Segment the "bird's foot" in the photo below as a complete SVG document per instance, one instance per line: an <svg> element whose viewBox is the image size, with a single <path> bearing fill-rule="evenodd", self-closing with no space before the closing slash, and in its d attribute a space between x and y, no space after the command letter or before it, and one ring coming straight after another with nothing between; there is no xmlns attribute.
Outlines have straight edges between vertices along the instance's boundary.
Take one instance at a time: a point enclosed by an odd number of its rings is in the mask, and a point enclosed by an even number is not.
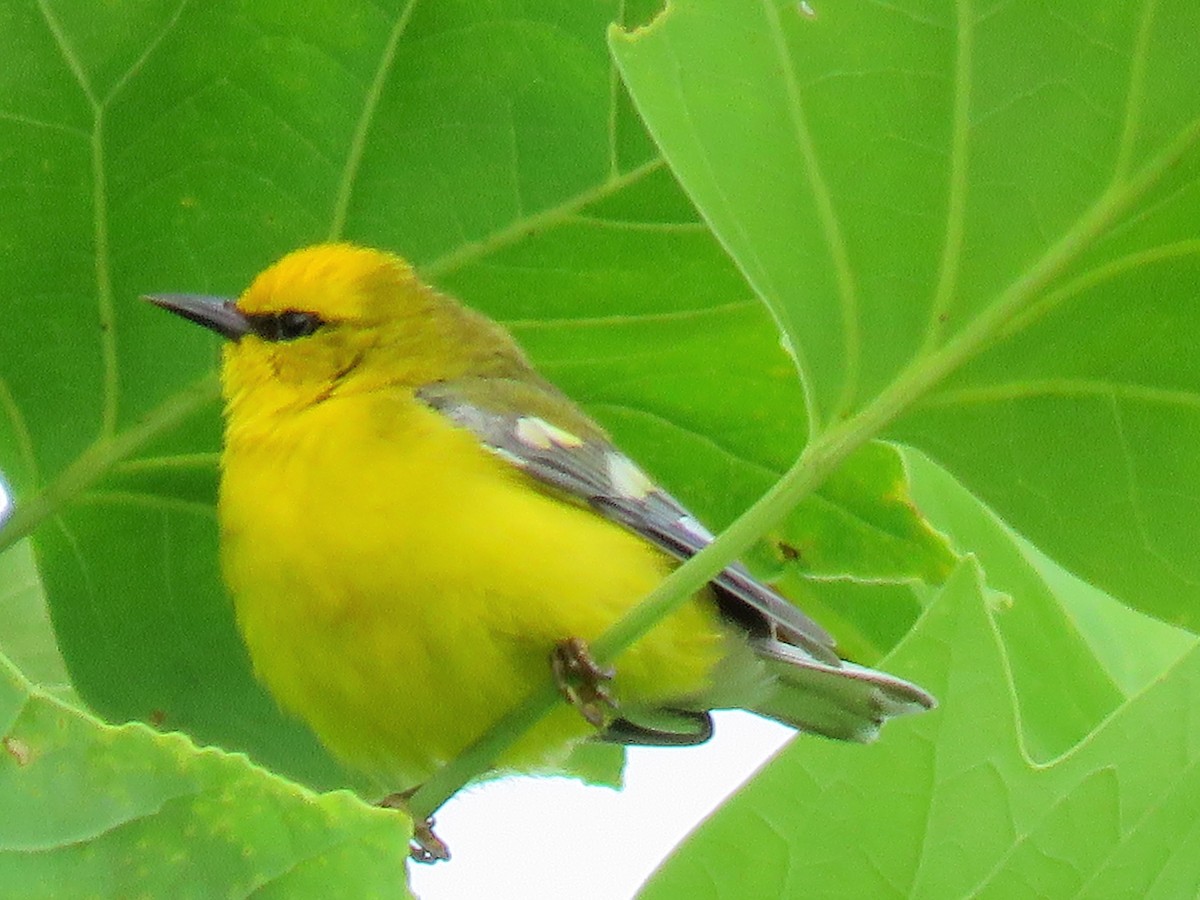
<svg viewBox="0 0 1200 900"><path fill-rule="evenodd" d="M451 859L448 846L432 831L436 821L431 817L421 821L413 820L413 835L410 841L409 854L414 861L429 864ZM380 807L399 810L412 817L408 805L408 800L416 790L415 788L408 791L390 794L378 803Z"/></svg>
<svg viewBox="0 0 1200 900"><path fill-rule="evenodd" d="M617 704L608 689L608 684L616 674L613 669L599 665L592 657L586 643L581 638L573 637L561 641L556 645L551 657L552 670L562 696L595 728L604 728L612 719Z"/></svg>

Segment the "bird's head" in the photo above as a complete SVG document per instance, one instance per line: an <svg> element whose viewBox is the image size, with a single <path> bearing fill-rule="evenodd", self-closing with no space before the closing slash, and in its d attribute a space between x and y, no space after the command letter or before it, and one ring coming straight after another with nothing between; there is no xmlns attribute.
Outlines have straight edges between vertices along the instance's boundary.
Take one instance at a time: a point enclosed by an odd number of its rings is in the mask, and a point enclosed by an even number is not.
<svg viewBox="0 0 1200 900"><path fill-rule="evenodd" d="M472 374L505 374L526 368L521 352L501 328L420 282L409 264L393 254L346 244L325 244L294 251L263 271L238 299L185 294L153 294L146 299L226 337L221 381L231 419L246 400L260 414L289 413L336 396L397 386L411 388Z"/></svg>

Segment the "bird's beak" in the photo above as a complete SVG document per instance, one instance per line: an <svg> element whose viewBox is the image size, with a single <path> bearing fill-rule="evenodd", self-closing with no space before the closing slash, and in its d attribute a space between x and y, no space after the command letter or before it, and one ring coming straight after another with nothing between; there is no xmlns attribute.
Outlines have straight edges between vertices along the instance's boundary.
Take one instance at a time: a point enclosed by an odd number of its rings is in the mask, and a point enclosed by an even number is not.
<svg viewBox="0 0 1200 900"><path fill-rule="evenodd" d="M217 332L227 339L235 342L252 331L251 325L246 316L237 309L236 301L228 298L187 294L156 294L143 296L145 300L179 315L184 318Z"/></svg>

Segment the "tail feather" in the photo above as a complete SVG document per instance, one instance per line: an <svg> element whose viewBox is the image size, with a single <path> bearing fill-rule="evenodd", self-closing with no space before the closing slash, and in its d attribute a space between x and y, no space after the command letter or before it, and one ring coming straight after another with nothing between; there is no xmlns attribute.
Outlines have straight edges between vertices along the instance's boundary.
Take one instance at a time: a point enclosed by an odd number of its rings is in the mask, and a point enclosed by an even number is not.
<svg viewBox="0 0 1200 900"><path fill-rule="evenodd" d="M833 664L817 660L799 648L770 639L752 641L752 648L766 666L774 680L772 686L754 705L753 711L799 729L837 739L867 743L875 739L882 724L890 717L932 709L936 704L934 698L916 685L882 672L847 662Z"/></svg>

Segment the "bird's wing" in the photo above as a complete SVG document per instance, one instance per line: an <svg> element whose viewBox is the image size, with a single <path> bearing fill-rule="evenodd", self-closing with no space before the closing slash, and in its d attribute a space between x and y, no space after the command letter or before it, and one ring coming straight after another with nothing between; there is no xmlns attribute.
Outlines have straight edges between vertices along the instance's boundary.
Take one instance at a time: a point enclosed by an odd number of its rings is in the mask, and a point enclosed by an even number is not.
<svg viewBox="0 0 1200 900"><path fill-rule="evenodd" d="M496 378L466 378L428 385L416 391L418 399L474 434L485 447L549 488L626 527L682 561L697 553L713 540L713 535L606 438L604 432L548 383ZM712 580L722 613L757 637L777 641L802 649L817 662L837 666L839 662L831 636L796 607L757 580L741 565L733 562Z"/></svg>

